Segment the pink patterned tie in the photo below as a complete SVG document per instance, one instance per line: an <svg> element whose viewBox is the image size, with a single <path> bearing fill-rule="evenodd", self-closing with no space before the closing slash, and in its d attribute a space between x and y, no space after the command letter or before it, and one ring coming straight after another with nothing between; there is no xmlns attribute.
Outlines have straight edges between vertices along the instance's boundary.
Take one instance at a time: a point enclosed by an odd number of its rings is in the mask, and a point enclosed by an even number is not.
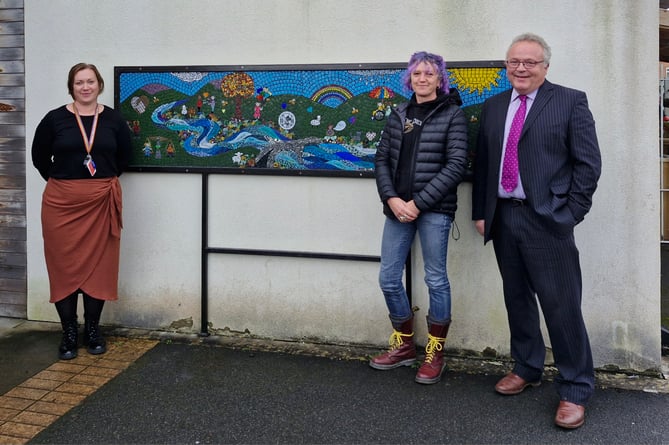
<svg viewBox="0 0 669 445"><path fill-rule="evenodd" d="M514 190L518 184L518 143L524 122L526 111L526 95L519 95L521 103L513 119L508 137L503 164L501 184L505 191L510 192Z"/></svg>

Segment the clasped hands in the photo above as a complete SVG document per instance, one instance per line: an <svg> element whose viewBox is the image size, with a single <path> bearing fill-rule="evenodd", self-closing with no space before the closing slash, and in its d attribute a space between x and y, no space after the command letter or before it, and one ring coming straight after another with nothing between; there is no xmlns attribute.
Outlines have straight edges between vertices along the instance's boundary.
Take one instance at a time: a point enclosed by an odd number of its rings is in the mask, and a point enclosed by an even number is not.
<svg viewBox="0 0 669 445"><path fill-rule="evenodd" d="M407 223L416 220L420 213L420 210L415 206L414 200L406 201L398 197L395 197L388 199L387 203L394 214L399 221L403 223Z"/></svg>

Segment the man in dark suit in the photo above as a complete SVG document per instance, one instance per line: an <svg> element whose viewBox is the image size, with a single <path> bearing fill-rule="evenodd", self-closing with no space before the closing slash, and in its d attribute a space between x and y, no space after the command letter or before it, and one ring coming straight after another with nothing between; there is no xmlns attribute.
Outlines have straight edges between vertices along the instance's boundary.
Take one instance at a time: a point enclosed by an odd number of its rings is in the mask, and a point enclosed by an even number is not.
<svg viewBox="0 0 669 445"><path fill-rule="evenodd" d="M523 34L514 39L507 52L506 65L508 77L513 88L488 99L483 105L477 147L473 188L473 220L485 243L492 240L502 280L511 338L511 355L515 362L514 369L496 384L496 392L506 395L520 394L527 387L540 385L545 359L545 346L540 327L538 299L545 320L558 373L554 381L560 400L555 419L557 425L564 428L579 428L584 422L586 405L594 390L594 368L588 336L581 310L582 284L578 250L575 244L573 229L588 213L601 171L601 160L594 122L585 93L554 84L546 80L551 54L550 48L542 38L533 34Z"/></svg>

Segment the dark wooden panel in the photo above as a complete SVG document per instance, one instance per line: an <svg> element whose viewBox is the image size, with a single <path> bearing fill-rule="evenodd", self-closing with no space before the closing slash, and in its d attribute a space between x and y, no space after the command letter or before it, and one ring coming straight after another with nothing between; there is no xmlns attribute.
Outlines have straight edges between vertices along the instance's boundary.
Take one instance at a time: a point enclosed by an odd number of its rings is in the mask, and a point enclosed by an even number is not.
<svg viewBox="0 0 669 445"><path fill-rule="evenodd" d="M20 306L23 302L21 296L21 292L25 292L25 290L19 289L8 289L0 291L0 300L2 300L2 304L10 305L15 306ZM4 288L3 287L1 281L0 283L0 289Z"/></svg>
<svg viewBox="0 0 669 445"><path fill-rule="evenodd" d="M25 190L6 190L0 189L0 206L7 205L12 205L25 204L26 200L26 194Z"/></svg>
<svg viewBox="0 0 669 445"><path fill-rule="evenodd" d="M4 190L0 189L0 203L25 203L26 201L25 191L21 190Z"/></svg>
<svg viewBox="0 0 669 445"><path fill-rule="evenodd" d="M0 112L0 125L5 124L16 124L25 125L25 112L19 112L11 111L9 112Z"/></svg>
<svg viewBox="0 0 669 445"><path fill-rule="evenodd" d="M0 256L0 270L25 270L26 264L26 253L2 253ZM11 278L6 275L2 275L0 278Z"/></svg>
<svg viewBox="0 0 669 445"><path fill-rule="evenodd" d="M22 98L5 98L0 100L0 110L5 111L10 111L12 112L17 111L21 111L21 112L25 111L25 100ZM1 144L1 137L0 142Z"/></svg>
<svg viewBox="0 0 669 445"><path fill-rule="evenodd" d="M21 219L25 220L25 216L26 210L25 202L14 201L0 202L0 215L9 215L21 218ZM14 247L24 247L23 243L17 242ZM0 251L3 251L2 245L4 241L0 240Z"/></svg>
<svg viewBox="0 0 669 445"><path fill-rule="evenodd" d="M18 264L4 264L0 262L0 279L6 279L19 280L26 279L27 274L25 265ZM12 259L15 261L21 261L25 264L26 260L25 255L23 255L23 258L18 258ZM0 253L0 261L1 261L4 256L8 254L4 253ZM0 292L2 292L1 288Z"/></svg>
<svg viewBox="0 0 669 445"><path fill-rule="evenodd" d="M0 226L0 240L21 240L26 241L27 236L25 227L6 227ZM39 215L35 219L34 224L40 224Z"/></svg>
<svg viewBox="0 0 669 445"><path fill-rule="evenodd" d="M24 48L2 48L0 51L0 60L10 61L19 60L25 60L25 52Z"/></svg>
<svg viewBox="0 0 669 445"><path fill-rule="evenodd" d="M26 152L22 145L17 145L17 148L4 148L0 149L0 163L11 164L25 164L26 158ZM32 166L28 167L32 169Z"/></svg>
<svg viewBox="0 0 669 445"><path fill-rule="evenodd" d="M6 177L0 179L0 189L24 189L26 182L26 176L24 172L23 174L10 176L2 175ZM25 166L24 168L21 170L25 170Z"/></svg>
<svg viewBox="0 0 669 445"><path fill-rule="evenodd" d="M7 189L25 189L25 174L23 177L15 176L6 176L4 177L0 176L0 188ZM2 222L2 218L0 218L0 225Z"/></svg>
<svg viewBox="0 0 669 445"><path fill-rule="evenodd" d="M0 86L0 102L6 99L25 99L25 87L19 86Z"/></svg>
<svg viewBox="0 0 669 445"><path fill-rule="evenodd" d="M25 143L25 138L0 137L0 150L16 149L20 149Z"/></svg>
<svg viewBox="0 0 669 445"><path fill-rule="evenodd" d="M15 292L26 292L26 281L23 279L0 279L0 288L4 294L4 291ZM5 301L13 304L17 304L21 301Z"/></svg>
<svg viewBox="0 0 669 445"><path fill-rule="evenodd" d="M26 219L24 215L18 215L4 214L0 213L0 224L5 226L18 227L26 227ZM2 262L0 259L0 263Z"/></svg>
<svg viewBox="0 0 669 445"><path fill-rule="evenodd" d="M6 162L0 162L0 175L9 176L25 176L26 168L25 163L13 163L4 161ZM3 152L0 152L0 161L2 158Z"/></svg>
<svg viewBox="0 0 669 445"><path fill-rule="evenodd" d="M25 304L25 298L22 298L22 294L24 294L27 290L17 289L9 289L0 291L0 305L19 307L23 304ZM0 281L0 289L4 289L2 284Z"/></svg>
<svg viewBox="0 0 669 445"><path fill-rule="evenodd" d="M26 306L26 298L25 296L27 292L26 279L23 279L23 289L18 288L14 290L10 288L5 291L0 291L0 304L11 306L15 306L17 310L21 308ZM48 293L45 300L48 301Z"/></svg>
<svg viewBox="0 0 669 445"><path fill-rule="evenodd" d="M5 226L0 227L0 250L5 251L11 247L16 248L15 251L20 252L25 252L26 244L25 245L26 239L25 233L20 233L21 230L25 231L25 221L21 225ZM25 203L14 202L10 204L15 206L21 204L25 205ZM24 214L20 215L20 219L25 220L25 208L24 210ZM0 214L8 214L11 212L3 210Z"/></svg>
<svg viewBox="0 0 669 445"><path fill-rule="evenodd" d="M23 22L5 22L0 24L0 34L11 35L15 34L19 34L23 35L24 33L25 27Z"/></svg>
<svg viewBox="0 0 669 445"><path fill-rule="evenodd" d="M25 75L21 73L19 74L0 74L0 86L25 86ZM0 110L1 112L5 110Z"/></svg>
<svg viewBox="0 0 669 445"><path fill-rule="evenodd" d="M16 304L18 305L5 304L1 301L5 298L0 291L0 315L5 317L21 319L26 319L27 315L27 304ZM25 294L23 294L23 299L25 302Z"/></svg>
<svg viewBox="0 0 669 445"><path fill-rule="evenodd" d="M25 63L22 61L0 61L0 73L12 74L17 73L25 73Z"/></svg>
<svg viewBox="0 0 669 445"><path fill-rule="evenodd" d="M25 138L25 125L20 125L0 125L0 138Z"/></svg>
<svg viewBox="0 0 669 445"><path fill-rule="evenodd" d="M25 125L25 46L24 0L0 0L0 316L20 318L27 318L26 294L27 290L26 208L25 185L26 156Z"/></svg>
<svg viewBox="0 0 669 445"><path fill-rule="evenodd" d="M15 9L0 9L0 22L24 22L24 10L18 7Z"/></svg>
<svg viewBox="0 0 669 445"><path fill-rule="evenodd" d="M5 9L19 8L23 8L24 6L24 0L0 0L0 8Z"/></svg>
<svg viewBox="0 0 669 445"><path fill-rule="evenodd" d="M15 250L20 252L25 250L26 244L26 239L25 234L18 233L16 229L25 230L25 227L13 226L4 226L0 228L0 233L6 232L6 236L0 236L0 250L5 251L10 248L15 248ZM26 215L21 215L24 220ZM0 212L1 216L4 212ZM37 215L37 219L39 219L39 215Z"/></svg>
<svg viewBox="0 0 669 445"><path fill-rule="evenodd" d="M25 219L26 208L25 203L16 201L14 202L8 201L6 202L0 201L0 215L9 215L18 216ZM4 250L2 247L3 241L0 240L0 251ZM17 247L21 246L21 244L16 244Z"/></svg>
<svg viewBox="0 0 669 445"><path fill-rule="evenodd" d="M0 112L0 125L7 124L14 124L25 125L25 112L8 111L10 112Z"/></svg>
<svg viewBox="0 0 669 445"><path fill-rule="evenodd" d="M24 38L23 34L0 34L0 47L9 48L23 48L24 44Z"/></svg>
<svg viewBox="0 0 669 445"><path fill-rule="evenodd" d="M0 153L3 151L24 150L26 142L24 137L0 137ZM2 128L0 128L0 135L2 132Z"/></svg>
<svg viewBox="0 0 669 445"><path fill-rule="evenodd" d="M0 252L26 251L26 240L8 240L10 239L4 240L0 239Z"/></svg>
<svg viewBox="0 0 669 445"><path fill-rule="evenodd" d="M8 265L4 265L0 264L0 279L20 280L24 280L27 276L26 271L26 267L21 267ZM3 255L5 254L0 254L0 259ZM2 291L0 288L0 294Z"/></svg>
<svg viewBox="0 0 669 445"><path fill-rule="evenodd" d="M25 267L21 268L17 267L12 268L10 267L4 267L0 264L0 280L4 279L15 280L26 280L26 272ZM2 293L2 289L0 289L0 293Z"/></svg>

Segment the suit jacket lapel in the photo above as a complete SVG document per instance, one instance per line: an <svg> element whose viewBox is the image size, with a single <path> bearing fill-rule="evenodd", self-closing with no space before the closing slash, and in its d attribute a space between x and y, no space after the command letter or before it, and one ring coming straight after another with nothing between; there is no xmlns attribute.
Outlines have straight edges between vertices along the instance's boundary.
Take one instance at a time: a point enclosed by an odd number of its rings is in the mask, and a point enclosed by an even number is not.
<svg viewBox="0 0 669 445"><path fill-rule="evenodd" d="M490 140L498 142L488 147L488 157L491 169L495 172L499 172L501 163L501 157L504 143L505 121L512 90L510 89L495 97L490 104L486 125L490 134Z"/></svg>
<svg viewBox="0 0 669 445"><path fill-rule="evenodd" d="M501 153L504 142L505 122L512 91L511 89L501 94L499 98L498 106L491 108L492 115L489 122L494 122L495 127L493 131L499 142L496 146L499 150L499 153Z"/></svg>

